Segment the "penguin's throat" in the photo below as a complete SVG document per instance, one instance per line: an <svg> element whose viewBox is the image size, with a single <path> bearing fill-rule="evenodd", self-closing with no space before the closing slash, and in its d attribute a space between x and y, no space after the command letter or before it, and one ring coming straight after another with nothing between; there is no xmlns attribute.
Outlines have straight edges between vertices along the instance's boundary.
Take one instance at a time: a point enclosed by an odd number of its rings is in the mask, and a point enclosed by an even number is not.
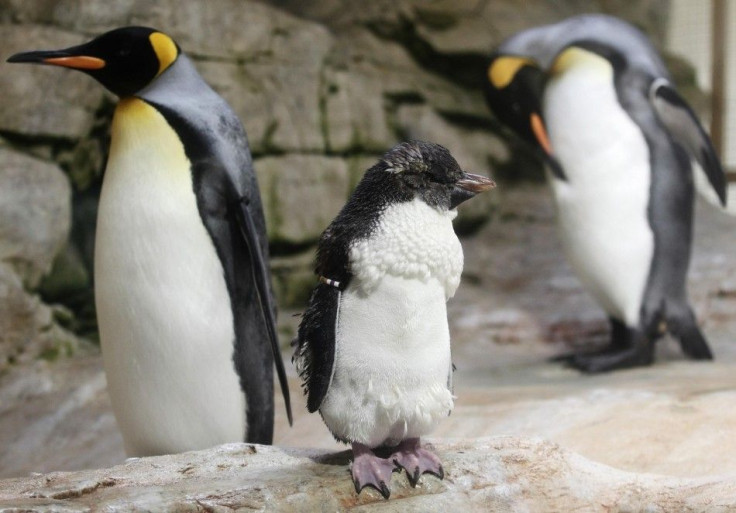
<svg viewBox="0 0 736 513"><path fill-rule="evenodd" d="M457 210L439 210L431 207L418 198L408 202L389 206L383 213L376 229L369 237L359 240L351 246L349 254L351 271L359 286L367 292L375 289L385 275L389 275L426 282L435 279L444 288L446 297L452 297L458 287L463 266L463 257L462 248L452 226L452 221L457 215Z"/></svg>

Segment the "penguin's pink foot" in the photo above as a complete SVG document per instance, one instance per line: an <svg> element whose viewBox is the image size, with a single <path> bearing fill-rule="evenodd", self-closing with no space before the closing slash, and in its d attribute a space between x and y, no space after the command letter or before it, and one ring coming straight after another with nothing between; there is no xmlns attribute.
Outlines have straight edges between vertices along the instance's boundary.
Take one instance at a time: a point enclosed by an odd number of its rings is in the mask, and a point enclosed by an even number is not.
<svg viewBox="0 0 736 513"><path fill-rule="evenodd" d="M392 473L398 470L395 466L391 459L380 458L373 453L369 447L359 443L353 442L352 447L354 458L351 468L352 477L355 487L356 493L360 493L365 486L372 487L381 493L385 499L389 499L390 493L389 486Z"/></svg>
<svg viewBox="0 0 736 513"><path fill-rule="evenodd" d="M444 471L440 459L433 453L421 447L419 438L413 438L402 441L398 446L396 451L392 454L391 458L398 467L406 470L408 479L412 487L416 486L422 474L427 473L433 474L440 479L444 479Z"/></svg>

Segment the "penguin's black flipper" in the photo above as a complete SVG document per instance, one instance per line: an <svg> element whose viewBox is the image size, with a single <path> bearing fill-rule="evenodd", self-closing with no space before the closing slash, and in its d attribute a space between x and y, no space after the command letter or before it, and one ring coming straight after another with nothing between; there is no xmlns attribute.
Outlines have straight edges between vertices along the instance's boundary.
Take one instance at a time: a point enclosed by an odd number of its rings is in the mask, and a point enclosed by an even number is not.
<svg viewBox="0 0 736 513"><path fill-rule="evenodd" d="M304 383L305 391L308 397L307 402L308 411L313 412L318 410L330 386L334 366L335 350L335 345L340 297L341 292L338 288L321 282L314 290L310 299L309 305L302 318L298 332L298 344L294 359L297 363L297 369Z"/></svg>
<svg viewBox="0 0 736 513"><path fill-rule="evenodd" d="M703 169L710 183L717 194L722 205L726 205L726 178L719 159L710 139L692 110L671 84L666 79L656 79L650 87L649 96L659 119L674 139L684 147Z"/></svg>
<svg viewBox="0 0 736 513"><path fill-rule="evenodd" d="M293 424L289 390L284 366L280 350L276 328L276 322L270 302L270 290L267 278L269 274L261 252L258 240L258 233L253 219L248 208L248 199L244 197L240 199L236 215L241 233L247 245L251 258L254 277L259 301L271 344L278 377L285 403L289 425Z"/></svg>

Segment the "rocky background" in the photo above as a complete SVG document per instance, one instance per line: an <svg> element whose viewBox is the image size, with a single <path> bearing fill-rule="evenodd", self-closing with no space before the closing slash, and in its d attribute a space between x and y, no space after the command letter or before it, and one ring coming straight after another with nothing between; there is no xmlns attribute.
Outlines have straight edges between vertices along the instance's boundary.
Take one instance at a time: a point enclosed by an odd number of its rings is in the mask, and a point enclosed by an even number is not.
<svg viewBox="0 0 736 513"><path fill-rule="evenodd" d="M448 461L451 479L415 490L398 487L399 509L364 493L357 502L350 490L344 455L329 456L337 447L317 416L306 414L292 367L288 365L296 419L290 430L277 404L277 445L322 448L315 452L233 446L178 457L144 460L96 472L48 475L0 481L0 507L45 510L87 510L100 502L116 507L138 496L140 509L215 511L238 508L269 509L280 496L283 511L300 511L306 503L339 509L402 511L427 509L427 505L483 510L489 503L508 510L559 511L727 511L736 501L732 403L736 400L736 280L734 219L700 204L691 279L691 297L719 360L713 365L686 362L671 342L662 342L657 366L590 378L545 362L545 358L576 345L605 341L607 321L562 260L553 225L554 212L536 159L529 149L509 137L486 111L481 92L486 54L503 38L520 29L584 12L607 12L631 20L661 44L667 24L667 0L397 0L144 1L138 0L0 0L0 459L0 478L115 465L125 457L106 393L98 350L91 280L95 217L115 98L79 72L3 63L15 51L73 46L113 27L134 24L154 26L171 34L195 61L204 76L234 107L247 129L266 210L285 359L298 312L315 280L311 270L314 243L366 169L389 147L406 138L428 139L447 146L465 169L494 176L500 187L463 207L457 223L467 257L462 287L449 306L458 400L454 413L437 433L439 449ZM706 106L689 66L672 55L666 57L681 89L701 113ZM265 479L278 481L278 490L260 486ZM563 446L527 438L537 436Z"/></svg>
<svg viewBox="0 0 736 513"><path fill-rule="evenodd" d="M612 12L634 22L661 42L666 26L666 0L612 1L386 1L277 1L214 0L205 2L163 1L44 0L40 1L0 0L0 190L0 364L0 371L10 364L73 352L81 339L97 339L91 279L96 205L102 177L115 98L81 73L47 67L5 64L6 57L21 50L66 48L115 27L134 24L152 26L170 33L194 60L207 81L231 103L246 127L266 210L275 284L281 308L302 307L314 279L311 269L314 243L365 171L386 149L407 138L429 139L449 147L464 168L508 180L539 175L539 163L517 142L505 138L485 107L480 90L485 73L483 63L490 49L503 38L524 27L588 11ZM460 233L470 233L493 216L494 206L504 195L502 187L497 194L485 195L464 207L456 227Z"/></svg>

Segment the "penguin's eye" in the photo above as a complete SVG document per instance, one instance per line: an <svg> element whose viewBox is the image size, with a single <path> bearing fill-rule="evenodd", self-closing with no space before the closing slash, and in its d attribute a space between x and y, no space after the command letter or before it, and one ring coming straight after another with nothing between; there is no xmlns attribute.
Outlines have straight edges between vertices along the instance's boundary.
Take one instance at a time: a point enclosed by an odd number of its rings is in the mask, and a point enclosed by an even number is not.
<svg viewBox="0 0 736 513"><path fill-rule="evenodd" d="M131 54L132 50L130 46L126 45L117 50L115 53L116 57L121 58L125 58L129 56Z"/></svg>

